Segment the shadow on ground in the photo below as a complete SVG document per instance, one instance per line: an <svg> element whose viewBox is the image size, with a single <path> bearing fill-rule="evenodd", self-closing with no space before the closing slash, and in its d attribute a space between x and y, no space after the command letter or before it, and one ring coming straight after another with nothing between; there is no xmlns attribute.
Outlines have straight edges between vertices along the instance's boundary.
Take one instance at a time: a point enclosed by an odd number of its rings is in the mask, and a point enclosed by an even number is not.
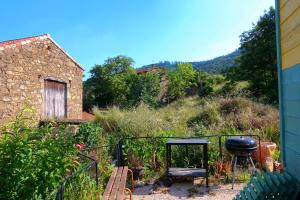
<svg viewBox="0 0 300 200"><path fill-rule="evenodd" d="M141 186L136 188L133 194L133 199L146 200L152 200L156 199L160 200L169 199L190 199L188 198L195 199L217 199L224 200L231 199L242 189L245 184L236 184L234 190L231 189L231 184L212 184L208 189L202 184L196 181L181 181L179 182L174 182L171 187L166 187L161 183L155 183Z"/></svg>

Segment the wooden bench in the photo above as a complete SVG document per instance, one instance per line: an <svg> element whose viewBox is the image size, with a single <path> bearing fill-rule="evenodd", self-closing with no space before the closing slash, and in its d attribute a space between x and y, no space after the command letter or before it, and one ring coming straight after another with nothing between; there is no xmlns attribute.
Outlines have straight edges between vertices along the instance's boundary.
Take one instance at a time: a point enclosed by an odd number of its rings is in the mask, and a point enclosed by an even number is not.
<svg viewBox="0 0 300 200"><path fill-rule="evenodd" d="M125 192L128 192L130 196L130 199L132 199L132 192L134 191L134 187L133 174L131 170L126 166L121 166L123 167L118 167L114 168L107 185L102 198L104 200L123 200L125 197ZM132 188L131 190L127 188L126 189L126 184L128 172L131 174L131 182Z"/></svg>

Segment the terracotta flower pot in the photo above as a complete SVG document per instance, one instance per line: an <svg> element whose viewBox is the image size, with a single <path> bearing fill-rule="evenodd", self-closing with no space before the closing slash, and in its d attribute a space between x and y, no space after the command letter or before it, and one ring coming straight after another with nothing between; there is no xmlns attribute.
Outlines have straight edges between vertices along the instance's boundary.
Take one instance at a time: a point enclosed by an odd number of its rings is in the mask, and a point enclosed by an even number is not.
<svg viewBox="0 0 300 200"><path fill-rule="evenodd" d="M277 146L276 143L271 142L261 141L260 144L260 148L258 145L258 148L254 155L254 159L259 162L260 162L260 152L261 154L261 160L263 167L266 167L266 160L268 157L272 157Z"/></svg>

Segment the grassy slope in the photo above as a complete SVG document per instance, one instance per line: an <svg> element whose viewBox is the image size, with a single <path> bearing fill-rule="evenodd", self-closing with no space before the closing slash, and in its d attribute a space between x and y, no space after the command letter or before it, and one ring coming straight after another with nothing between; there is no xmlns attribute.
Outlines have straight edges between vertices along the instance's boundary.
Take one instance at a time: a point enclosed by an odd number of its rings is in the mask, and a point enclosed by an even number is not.
<svg viewBox="0 0 300 200"><path fill-rule="evenodd" d="M109 134L114 134L130 136L154 136L164 132L171 132L173 135L184 136L216 134L253 133L259 134L264 138L278 143L279 139L278 116L278 109L270 106L254 102L248 99L239 97L231 98L218 97L212 98L189 97L172 103L166 106L156 109L152 109L143 104L136 108L128 110L121 110L116 107L110 108L107 110L95 110L96 120L100 122L104 129Z"/></svg>

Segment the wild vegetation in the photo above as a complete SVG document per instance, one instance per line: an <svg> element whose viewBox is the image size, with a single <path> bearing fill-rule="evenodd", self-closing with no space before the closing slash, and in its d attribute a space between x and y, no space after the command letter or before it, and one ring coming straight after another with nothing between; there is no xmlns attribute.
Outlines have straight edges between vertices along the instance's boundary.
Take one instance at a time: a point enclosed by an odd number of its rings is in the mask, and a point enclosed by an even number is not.
<svg viewBox="0 0 300 200"><path fill-rule="evenodd" d="M90 160L80 156L80 152L76 146L79 142L84 142L89 148L89 145L101 144L99 137L101 137L101 130L98 124L90 123L85 123L79 126L79 130L74 132L73 128L62 125L57 126L54 121L41 126L37 126L37 121L34 119L33 110L29 108L25 108L16 118L1 129L0 133L1 137L0 142L0 180L1 184L0 191L0 199L54 199L60 185L65 177L85 167ZM101 174L100 180L102 184L97 188L95 182L88 173L82 173L66 182L66 191L64 195L70 199L83 199L88 195L95 193L101 194L102 189L110 171L110 167L108 155L104 157L106 154L102 152L102 156L101 163L105 166L99 165L99 170Z"/></svg>
<svg viewBox="0 0 300 200"><path fill-rule="evenodd" d="M189 136L222 133L235 133L248 131L248 133L261 132L265 132L270 128L276 128L278 121L278 112L275 107L261 104L242 97L210 97L204 98L194 97L191 97L176 101L166 106L156 109L152 108L145 104L142 104L135 108L123 110L117 107L112 107L105 110L94 109L95 121L100 123L105 133L110 134L115 134L129 137L132 136L138 137L147 136L154 136L159 133L163 132L167 132L177 136Z"/></svg>
<svg viewBox="0 0 300 200"><path fill-rule="evenodd" d="M123 110L117 107L112 107L105 110L94 109L94 112L96 117L95 121L100 123L103 128L105 135L114 136L118 138L145 137L145 136L156 137L204 137L212 135L226 135L237 134L258 135L262 138L260 139L279 143L279 129L278 124L279 120L277 108L252 101L246 98L240 97L208 97L204 98L194 97L188 97L174 102L164 107L155 109L143 104L131 109L127 109ZM125 140L124 149L126 153L125 157L128 158L131 164L136 167L142 166L151 173L154 169L160 173L164 168L165 150L164 146L166 139L160 139L154 138L150 139ZM211 138L210 164L212 168L216 168L216 162L219 158L219 151L216 138ZM178 162L182 157L178 156L177 161L175 158L174 162ZM179 163L181 166L187 163Z"/></svg>

